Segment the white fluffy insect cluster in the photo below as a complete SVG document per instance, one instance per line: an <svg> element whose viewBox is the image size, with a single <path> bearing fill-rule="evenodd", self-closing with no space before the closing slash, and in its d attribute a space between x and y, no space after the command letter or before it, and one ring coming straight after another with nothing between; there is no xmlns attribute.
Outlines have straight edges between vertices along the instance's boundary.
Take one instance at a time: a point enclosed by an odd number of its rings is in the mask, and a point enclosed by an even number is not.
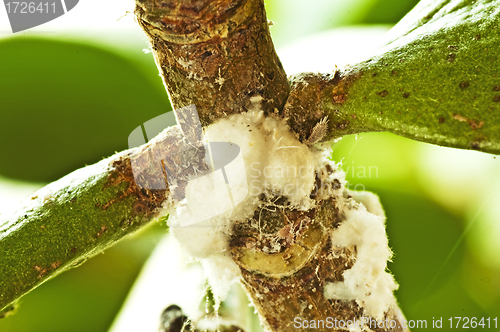
<svg viewBox="0 0 500 332"><path fill-rule="evenodd" d="M344 300L355 300L371 314L378 317L388 309L388 303L394 303L393 290L397 288L392 276L385 271L387 262L391 255L385 232L383 211L375 195L356 195L352 192L350 198L337 188L330 188L325 192L321 192L313 199L311 195L317 175L322 179L326 163L336 170L333 175L338 181L345 188L345 175L332 161L328 160L325 153L316 152L296 139L282 120L264 116L262 111L254 110L246 113L229 116L206 128L205 137L209 142L228 142L236 144L240 147L245 167L240 177L246 177L248 194L244 200L232 209L207 220L181 227L173 212L170 217L169 224L171 231L186 251L201 261L214 294L221 300L225 298L232 282L236 281L239 275L239 269L230 256L228 242L234 222L243 222L251 218L262 205L264 200L268 202L277 195L286 197L290 208L305 211L313 208L317 199L325 195L335 195L342 213L347 218L336 230L332 230L333 246L338 247L355 245L357 249L357 256L353 267L344 273L344 282L326 285L325 297ZM211 188L197 188L197 197L217 195ZM364 202L373 213L368 212L364 206L355 202L353 198ZM188 191L185 199L190 199Z"/></svg>
<svg viewBox="0 0 500 332"><path fill-rule="evenodd" d="M356 260L352 268L343 272L344 282L326 283L324 293L326 298L349 301L354 300L370 314L377 319L382 319L389 308L396 303L393 293L398 287L392 275L387 270L387 262L392 258L392 253L389 247L384 224L385 216L377 195L365 192L361 194L352 193L352 197L359 202L348 199L340 200L341 204L340 209L345 215L345 219L339 227L332 232L332 246L336 248L355 246L356 250Z"/></svg>
<svg viewBox="0 0 500 332"><path fill-rule="evenodd" d="M262 111L250 111L250 112L225 118L206 128L205 137L209 142L228 142L236 144L240 147L245 166L244 170L240 176L245 177L248 194L245 199L234 208L207 220L181 228L175 213L171 213L169 224L172 232L185 250L195 257L201 260L214 293L220 298L224 298L229 290L231 282L237 279L239 269L228 254L228 240L234 221L244 221L253 215L261 203L261 195L280 194L286 196L291 204L297 209L306 210L312 207L315 202L308 197L314 185L315 173L315 156L306 145L299 142L282 121L264 116ZM218 195L208 186L207 188L197 188L196 197ZM191 199L190 190L186 190L186 201Z"/></svg>

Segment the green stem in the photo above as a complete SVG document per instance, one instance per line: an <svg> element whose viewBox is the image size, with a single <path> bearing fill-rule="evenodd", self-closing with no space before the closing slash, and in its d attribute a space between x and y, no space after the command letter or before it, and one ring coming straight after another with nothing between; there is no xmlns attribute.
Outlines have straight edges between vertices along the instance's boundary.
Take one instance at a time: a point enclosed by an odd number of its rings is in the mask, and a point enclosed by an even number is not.
<svg viewBox="0 0 500 332"><path fill-rule="evenodd" d="M166 153L173 147L166 144L172 135L159 135L159 138L149 144L137 149L125 151L93 165L78 170L43 188L24 201L22 207L6 220L0 221L0 311L28 292L55 275L80 264L90 257L104 250L126 235L132 233L152 221L163 208L171 193L167 190L152 190L140 188L136 185L130 159L140 160L152 149ZM156 180L141 169L144 182Z"/></svg>
<svg viewBox="0 0 500 332"><path fill-rule="evenodd" d="M423 1L399 24L392 30L393 40L367 60L334 74L302 74L292 78L292 91L285 107L285 114L290 118L289 123L295 132L302 133L301 139L306 140L318 122L328 115L328 128L324 141L350 134L374 131L387 131L409 138L430 143L464 149L473 149L500 155L500 41L500 1L478 1L464 0L459 2L441 1Z"/></svg>

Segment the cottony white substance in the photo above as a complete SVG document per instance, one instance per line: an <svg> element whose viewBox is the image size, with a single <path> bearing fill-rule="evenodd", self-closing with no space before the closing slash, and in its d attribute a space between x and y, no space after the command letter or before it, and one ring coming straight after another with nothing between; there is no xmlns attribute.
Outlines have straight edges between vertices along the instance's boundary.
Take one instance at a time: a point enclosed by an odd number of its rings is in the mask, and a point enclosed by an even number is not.
<svg viewBox="0 0 500 332"><path fill-rule="evenodd" d="M253 111L244 114L231 116L216 123L208 128L205 134L208 141L225 141L237 144L241 148L246 170L247 181L249 188L249 199L255 201L260 194L269 192L271 189L276 193L286 196L292 205L298 208L308 209L312 201L308 197L313 187L314 179L315 159L310 149L304 144L300 143L285 125L283 121L272 118L265 118L263 112ZM250 212L254 211L253 207Z"/></svg>
<svg viewBox="0 0 500 332"><path fill-rule="evenodd" d="M355 191L347 190L346 193L352 197L356 202L362 204L366 209L370 213L385 219L385 213L381 204L379 197L375 194L370 192L362 191L359 192Z"/></svg>
<svg viewBox="0 0 500 332"><path fill-rule="evenodd" d="M233 281L239 276L239 269L229 254L228 240L234 222L243 222L252 217L264 200L271 204L276 194L285 196L294 208L301 210L308 210L314 207L315 201L309 197L314 187L316 171L323 184L332 184L336 178L340 187L328 186L317 194L319 198L334 196L337 200L340 213L346 216L346 220L336 229L332 231L333 247L356 246L357 256L353 267L344 272L344 282L330 283L325 286L325 296L332 299L355 300L371 315L381 319L389 304L395 303L393 292L397 287L391 274L385 272L387 261L391 256L384 225L385 215L375 194L344 191L338 187L345 188L345 175L329 160L325 152L313 152L306 145L299 142L282 121L271 117L265 118L262 112L258 111L260 99L254 97L254 110L223 119L207 128L205 134L206 139L211 142L226 142L235 143L240 147L245 166L245 174L239 174L242 178L246 177L248 188L248 196L233 209L207 220L181 228L175 213L172 213L169 222L171 231L185 250L201 261L215 296L219 301L225 298ZM197 187L196 198L217 195L210 187ZM326 172L326 164L330 165L333 171ZM190 199L190 190L186 190L186 200ZM354 201L363 202L364 206Z"/></svg>
<svg viewBox="0 0 500 332"><path fill-rule="evenodd" d="M244 221L253 216L261 201L259 197L262 193L270 200L277 194L284 195L294 207L300 210L307 210L313 207L314 201L309 196L313 188L315 176L316 158L307 146L299 142L286 126L282 120L264 117L263 112L258 111L261 99L254 97L252 101L255 105L254 110L246 113L236 115L220 120L206 129L205 138L210 142L228 142L237 144L240 148L245 165L245 174L239 174L247 179L248 196L234 208L207 220L184 227L179 227L180 223L175 213L170 214L169 224L172 232L185 250L195 257L202 260L206 273L215 295L220 299L225 299L230 283L238 276L239 270L228 254L228 237L234 221ZM198 201L200 197L218 195L217 191L207 187L199 186L194 190L189 190L189 183L186 192L186 200ZM189 224L189 221L183 220L183 224ZM239 189L231 187L232 191Z"/></svg>
<svg viewBox="0 0 500 332"><path fill-rule="evenodd" d="M229 255L214 255L207 259L202 259L202 265L204 270L205 276L209 281L213 294L217 295L221 300L225 299L230 290L233 283L237 281L236 275L237 277L239 274L239 268Z"/></svg>
<svg viewBox="0 0 500 332"><path fill-rule="evenodd" d="M326 283L324 291L325 297L332 299L337 299L349 301L354 300L376 319L382 319L389 306L396 303L393 293L398 287L392 275L386 271L388 261L393 256L389 247L384 225L385 217L377 196L368 192L355 198L362 198L374 213L368 212L364 205L355 203L351 200L345 200L340 209L344 211L346 219L337 229L332 232L332 243L334 247L356 246L357 255L353 267L343 273L344 282Z"/></svg>

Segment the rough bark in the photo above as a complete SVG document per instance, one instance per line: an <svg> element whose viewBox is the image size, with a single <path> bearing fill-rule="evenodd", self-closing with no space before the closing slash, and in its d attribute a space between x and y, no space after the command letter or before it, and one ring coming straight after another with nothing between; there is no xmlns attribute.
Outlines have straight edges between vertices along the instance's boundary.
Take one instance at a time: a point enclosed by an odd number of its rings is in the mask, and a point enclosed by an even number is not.
<svg viewBox="0 0 500 332"><path fill-rule="evenodd" d="M137 0L136 14L139 22L150 39L156 61L175 108L193 104L198 108L202 124L206 126L221 117L258 108L267 116L283 114L283 106L289 94L289 85L271 40L262 0L232 1L199 1L175 0L161 1ZM291 210L284 200L281 207L277 196L274 213L267 210L257 211L253 220L237 223L231 245L235 261L240 265L244 284L266 328L270 331L288 331L293 328L293 319L298 316L307 320L331 317L344 320L366 317L364 310L353 301L327 300L322 293L325 282L342 280L342 272L350 267L355 259L354 249L340 252L338 258L333 259L328 230L342 221L336 213L335 202L331 200L319 203L319 207L310 211L300 212ZM288 235L293 241L284 252L269 254L265 252L264 244L255 233L257 220L269 228L263 231L267 239L282 236L288 222L303 222L303 231ZM396 312L388 312L385 317L399 321L402 316L396 306ZM303 113L294 118L300 123L306 121L307 117ZM308 128L291 126L298 133L308 132ZM377 329L384 332L390 329Z"/></svg>
<svg viewBox="0 0 500 332"><path fill-rule="evenodd" d="M260 316L267 331L289 331L297 329L295 319L319 322L323 321L323 326L318 326L313 330L322 331L343 331L341 324L348 322L364 322L372 320L372 331L407 331L402 322L404 317L395 303L390 304L383 320L394 321L396 328L374 328L376 320L355 301L347 301L327 299L324 294L326 283L344 281L343 272L352 268L356 259L357 251L355 246L337 248L332 247L331 234L346 218L339 210L335 197L317 199L316 207L308 211L298 211L290 208L285 199L279 198L273 201L272 206L264 206L256 212L252 220L247 223L237 223L230 245L236 263L240 266L244 284ZM336 190L342 190L339 183L322 183L318 182L312 193L319 191L318 186L335 186ZM279 252L269 252L268 248L272 247L271 243L278 241L280 245ZM331 319L334 327L326 325L326 319Z"/></svg>
<svg viewBox="0 0 500 332"><path fill-rule="evenodd" d="M200 120L203 126L211 124L218 118L253 109L257 103L266 114L282 109L289 92L288 80L273 46L264 9L263 1L254 0L180 1L159 1L137 0L136 15L139 23L146 33L150 41L156 61L174 108L178 108L195 104L199 113Z"/></svg>

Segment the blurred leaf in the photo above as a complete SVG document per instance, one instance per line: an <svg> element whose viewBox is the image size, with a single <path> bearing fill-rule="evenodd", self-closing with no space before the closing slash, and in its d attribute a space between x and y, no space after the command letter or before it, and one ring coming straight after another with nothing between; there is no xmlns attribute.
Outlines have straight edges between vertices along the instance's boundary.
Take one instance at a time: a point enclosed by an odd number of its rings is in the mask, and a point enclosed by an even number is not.
<svg viewBox="0 0 500 332"><path fill-rule="evenodd" d="M461 220L450 214L434 203L424 197L400 192L396 190L389 190L371 188L371 190L380 195L382 204L387 212L387 230L389 238L389 242L395 253L394 262L390 264L389 269L396 275L396 279L400 284L400 288L397 292L397 297L402 306L403 312L411 313L418 317L419 302L435 294L452 276L457 274L464 255L464 242L455 249L462 233ZM442 302L432 303L437 307L447 305ZM452 297L445 302L453 302Z"/></svg>
<svg viewBox="0 0 500 332"><path fill-rule="evenodd" d="M45 182L52 181L76 169L95 162L118 151L126 149L128 136L133 129L144 122L171 109L168 97L160 80L156 75L155 80L145 75L144 70L125 58L105 50L83 44L44 39L26 38L12 38L0 41L0 61L3 65L0 69L0 174L20 179ZM152 57L149 65L154 66Z"/></svg>
<svg viewBox="0 0 500 332"><path fill-rule="evenodd" d="M420 0L378 0L371 4L371 5L362 19L364 24L395 24L401 20Z"/></svg>
<svg viewBox="0 0 500 332"><path fill-rule="evenodd" d="M332 145L332 156L333 160L342 164L342 168L346 174L346 180L349 182L347 187L351 190L362 190L367 186L381 188L389 188L404 192L415 193L420 191L420 185L416 179L416 169L419 165L417 162L419 147L423 144L388 133L364 133L362 134L345 136L338 142Z"/></svg>
<svg viewBox="0 0 500 332"><path fill-rule="evenodd" d="M374 0L312 0L308 1L296 0L268 0L266 3L266 9L268 18L274 21L275 25L271 26L271 32L274 44L280 46L303 36L331 28L348 25L359 24L363 23L363 19Z"/></svg>

